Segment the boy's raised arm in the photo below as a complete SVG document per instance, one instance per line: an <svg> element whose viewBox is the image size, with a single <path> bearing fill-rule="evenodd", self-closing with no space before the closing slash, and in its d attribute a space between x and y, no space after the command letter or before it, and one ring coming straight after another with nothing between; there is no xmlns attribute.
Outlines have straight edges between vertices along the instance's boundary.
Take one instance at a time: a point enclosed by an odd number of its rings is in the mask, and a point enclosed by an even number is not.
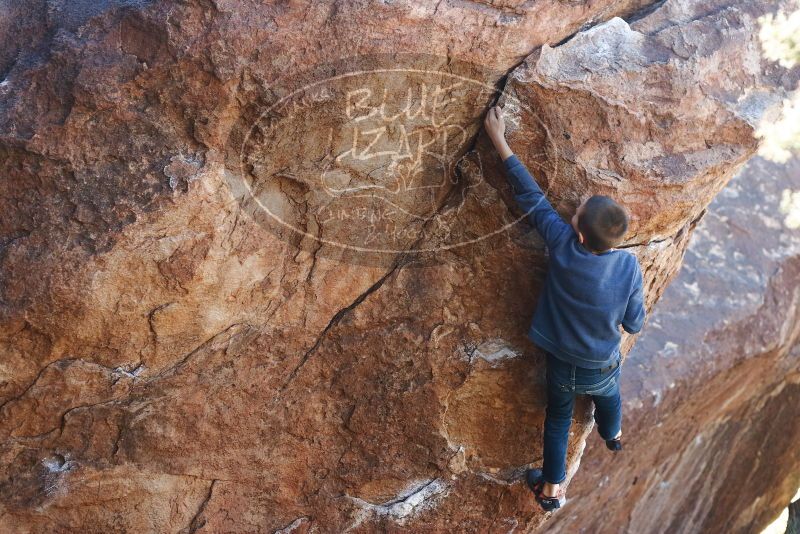
<svg viewBox="0 0 800 534"><path fill-rule="evenodd" d="M552 206L535 180L523 163L512 152L505 139L505 125L500 107L496 106L490 109L484 123L488 134L504 163L507 177L513 188L515 200L525 213L528 219L541 235L550 248L560 239L572 231L571 226L565 222Z"/></svg>
<svg viewBox="0 0 800 534"><path fill-rule="evenodd" d="M507 177L514 190L514 197L517 203L526 214L528 219L551 248L560 239L572 231L571 227L566 223L548 201L543 192L522 162L513 153L504 163Z"/></svg>

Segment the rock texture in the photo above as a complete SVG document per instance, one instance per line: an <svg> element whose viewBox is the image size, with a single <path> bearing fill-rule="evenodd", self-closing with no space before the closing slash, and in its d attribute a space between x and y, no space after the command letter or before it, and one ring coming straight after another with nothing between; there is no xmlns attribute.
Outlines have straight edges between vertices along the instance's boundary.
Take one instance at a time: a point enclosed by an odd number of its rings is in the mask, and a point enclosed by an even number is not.
<svg viewBox="0 0 800 534"><path fill-rule="evenodd" d="M800 190L800 159L781 167L756 157L741 171L712 203L707 214L693 233L680 273L666 291L634 349L628 354L623 380L625 455L614 459L598 447L591 447L582 459L581 467L570 488L576 506L547 524L547 532L760 532L785 508L800 486L800 420L797 407L800 394L800 232L788 226L780 207L784 192ZM603 519L599 521L593 511L603 506Z"/></svg>
<svg viewBox="0 0 800 534"><path fill-rule="evenodd" d="M587 193L611 193L629 205L635 219L625 244L642 262L651 307L679 267L690 234L713 197L756 149L752 133L757 120L798 78L760 60L754 18L770 7L754 2L592 2L303 2L272 4L200 0L185 2L33 2L24 9L2 3L0 29L7 37L0 58L0 203L0 348L0 530L39 532L158 532L527 531L545 520L517 477L526 466L539 461L544 402L542 356L524 336L547 265L542 243L514 208L498 160L478 133L481 115L503 87L512 146L537 175L565 215ZM580 404L570 446L569 473L573 477L592 426L587 404ZM378 128L387 122L377 145L352 136Z"/></svg>

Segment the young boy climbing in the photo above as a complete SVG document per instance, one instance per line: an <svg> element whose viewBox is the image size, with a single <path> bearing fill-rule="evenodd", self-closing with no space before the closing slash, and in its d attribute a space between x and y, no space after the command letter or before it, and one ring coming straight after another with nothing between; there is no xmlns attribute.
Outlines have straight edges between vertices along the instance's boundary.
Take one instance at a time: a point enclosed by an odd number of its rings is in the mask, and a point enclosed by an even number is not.
<svg viewBox="0 0 800 534"><path fill-rule="evenodd" d="M569 429L571 425L575 394L591 395L595 408L594 416L599 433L610 450L621 451L621 400L618 382L621 362L619 326L632 335L639 332L645 320L642 274L636 257L627 251L615 249L628 230L627 212L610 197L597 195L589 197L579 205L569 224L560 217L524 165L512 152L505 139L505 125L501 107L490 108L484 123L486 131L503 161L516 201L544 240L549 253L549 268L527 336L546 353L547 402L543 443L543 467L526 471L526 481L541 507L547 511L559 508L567 502L561 485L566 478L566 460Z"/></svg>

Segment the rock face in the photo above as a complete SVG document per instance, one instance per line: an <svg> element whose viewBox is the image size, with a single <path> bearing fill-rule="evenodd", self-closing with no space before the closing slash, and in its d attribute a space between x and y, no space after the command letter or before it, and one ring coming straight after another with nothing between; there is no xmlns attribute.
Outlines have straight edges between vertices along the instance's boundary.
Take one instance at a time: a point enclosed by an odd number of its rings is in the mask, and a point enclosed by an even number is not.
<svg viewBox="0 0 800 534"><path fill-rule="evenodd" d="M625 457L613 458L598 447L590 447L571 486L574 507L547 524L547 532L658 532L759 532L785 508L800 486L800 420L797 409L800 392L800 283L800 232L786 225L788 215L780 210L785 194L800 189L800 159L781 167L758 158L751 160L714 201L693 234L680 273L665 292L640 339L628 355L622 385L624 412ZM601 505L604 511L602 521L592 514Z"/></svg>
<svg viewBox="0 0 800 534"><path fill-rule="evenodd" d="M769 7L755 2L540 2L316 2L269 5L200 0L177 4L137 2L33 2L27 9L1 5L0 30L9 36L0 55L0 188L0 318L0 531L155 532L527 531L545 520L518 477L527 466L540 461L544 403L542 354L524 337L547 268L544 246L513 205L499 162L478 130L482 114L503 89L512 145L566 216L584 194L609 193L629 206L634 220L625 245L643 264L649 306L654 305L679 267L690 236L708 204L756 148L752 133L757 120L798 78L760 60L755 18ZM575 474L592 425L587 403L579 403L569 453L569 478ZM720 413L725 399L709 394L702 399ZM784 331L772 329L762 344L785 340ZM714 352L709 373L731 361ZM750 362L742 342L730 350ZM704 423L676 419L694 431ZM714 438L724 443L734 426ZM719 388L740 387L720 379Z"/></svg>

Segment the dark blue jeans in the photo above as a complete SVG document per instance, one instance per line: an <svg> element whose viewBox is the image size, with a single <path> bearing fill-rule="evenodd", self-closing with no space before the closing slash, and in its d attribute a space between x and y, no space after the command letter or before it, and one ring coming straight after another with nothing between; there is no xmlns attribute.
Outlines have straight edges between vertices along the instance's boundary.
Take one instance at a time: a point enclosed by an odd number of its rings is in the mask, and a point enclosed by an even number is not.
<svg viewBox="0 0 800 534"><path fill-rule="evenodd" d="M618 365L611 370L589 369L571 364L557 358L550 353L546 353L547 363L547 403L544 430L543 463L543 477L545 481L555 484L563 482L566 478L566 460L569 430L571 426L575 396L579 394L590 395L595 405L594 418L601 436L604 440L613 439L621 429L621 400L618 380L622 365ZM621 354L617 361L621 363Z"/></svg>

